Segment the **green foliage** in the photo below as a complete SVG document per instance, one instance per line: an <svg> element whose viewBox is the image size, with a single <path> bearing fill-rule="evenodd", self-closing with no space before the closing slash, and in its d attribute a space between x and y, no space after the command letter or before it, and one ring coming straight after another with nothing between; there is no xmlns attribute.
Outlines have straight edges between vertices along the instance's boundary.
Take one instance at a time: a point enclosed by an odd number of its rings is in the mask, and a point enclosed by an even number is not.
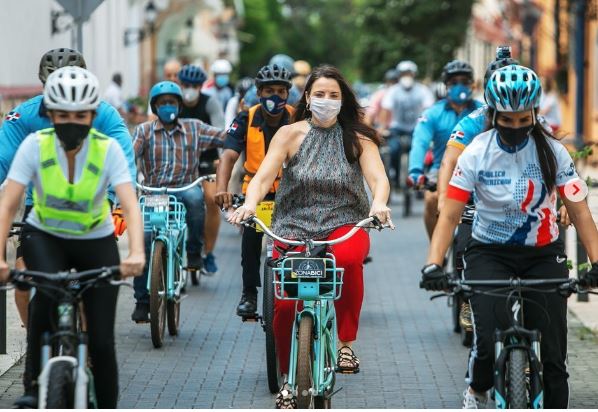
<svg viewBox="0 0 598 412"><path fill-rule="evenodd" d="M573 159L573 160L584 159L588 157L593 154L593 150L592 146L585 146L584 148L578 151L570 152L570 154Z"/></svg>
<svg viewBox="0 0 598 412"><path fill-rule="evenodd" d="M356 29L359 34L357 43L358 63L365 81L380 81L385 71L395 66L400 60L407 59L415 61L420 68L420 74L436 78L446 62L454 58L455 51L464 41L474 0L358 0L357 25Z"/></svg>
<svg viewBox="0 0 598 412"><path fill-rule="evenodd" d="M242 42L240 57L241 61L239 71L242 75L254 76L262 65L266 64L270 57L284 49L284 43L280 34L281 28L280 23L282 19L280 5L277 0L244 0L245 10L245 16L244 23L240 30L241 32L239 37Z"/></svg>

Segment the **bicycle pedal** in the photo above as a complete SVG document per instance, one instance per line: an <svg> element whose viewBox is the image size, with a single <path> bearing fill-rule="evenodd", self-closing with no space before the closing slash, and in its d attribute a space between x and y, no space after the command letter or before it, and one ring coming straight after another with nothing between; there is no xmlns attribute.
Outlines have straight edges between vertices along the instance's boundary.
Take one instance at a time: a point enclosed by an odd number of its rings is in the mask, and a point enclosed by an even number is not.
<svg viewBox="0 0 598 412"><path fill-rule="evenodd" d="M150 323L150 320L144 320L142 321L134 321L134 323L139 324L146 324Z"/></svg>
<svg viewBox="0 0 598 412"><path fill-rule="evenodd" d="M243 315L241 316L242 320L242 322L255 323L261 321L261 316L258 314L254 314L256 315L251 315L247 316Z"/></svg>
<svg viewBox="0 0 598 412"><path fill-rule="evenodd" d="M336 367L335 370L336 373L344 374L348 375L352 375L356 374L360 372L359 368L351 370L344 369Z"/></svg>

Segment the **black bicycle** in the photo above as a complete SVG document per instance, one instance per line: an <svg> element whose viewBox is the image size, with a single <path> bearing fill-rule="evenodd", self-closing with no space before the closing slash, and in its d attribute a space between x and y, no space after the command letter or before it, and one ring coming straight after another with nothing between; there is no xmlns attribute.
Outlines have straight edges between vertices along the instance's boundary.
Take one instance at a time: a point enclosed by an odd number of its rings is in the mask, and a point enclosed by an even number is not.
<svg viewBox="0 0 598 412"><path fill-rule="evenodd" d="M453 295L460 295L467 299L472 296L479 294L497 297L506 297L505 308L510 325L507 329L496 329L494 333L495 349L494 380L494 401L497 409L543 409L543 388L542 367L540 350L541 332L535 329L531 330L524 327L524 306L528 299L524 297L524 292L558 293L567 297L582 290L577 279L537 279L529 280L517 278L506 280L449 280ZM442 293L430 297L434 299L448 294L447 293Z"/></svg>
<svg viewBox="0 0 598 412"><path fill-rule="evenodd" d="M265 333L266 349L266 367L267 371L268 387L271 393L274 394L278 392L282 383L281 380L282 376L280 372L276 352L273 328L274 308L275 293L274 288L274 278L273 269L276 265L272 258L273 244L269 239L266 242L266 259L263 268L263 276L262 311L261 316L258 312L251 316L242 316L242 322L260 322L262 328ZM232 208L236 209L245 203L245 195L234 194Z"/></svg>
<svg viewBox="0 0 598 412"><path fill-rule="evenodd" d="M9 279L12 284L19 288L35 287L37 292L49 294L57 301L56 330L51 333L47 332L42 336L41 358L41 372L37 380L39 389L38 398L38 408L43 409L97 408L93 376L88 366L87 334L81 330L78 318L83 295L87 290L103 283L119 286L131 284L119 280L120 272L119 266L114 266L79 272L70 272L48 273L33 271L23 271L11 270Z"/></svg>

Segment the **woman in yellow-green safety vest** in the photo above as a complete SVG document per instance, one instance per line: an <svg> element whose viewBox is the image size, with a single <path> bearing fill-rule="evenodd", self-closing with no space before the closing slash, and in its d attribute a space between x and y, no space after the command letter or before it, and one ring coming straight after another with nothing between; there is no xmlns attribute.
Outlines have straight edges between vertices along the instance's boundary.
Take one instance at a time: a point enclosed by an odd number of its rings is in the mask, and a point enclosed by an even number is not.
<svg viewBox="0 0 598 412"><path fill-rule="evenodd" d="M80 271L108 266L120 265L122 277L140 275L145 260L142 221L126 160L122 150L116 141L90 128L100 101L98 80L91 72L79 67L68 66L57 70L48 77L44 90L44 105L54 126L29 135L20 146L10 169L5 190L0 203L0 283L8 279L8 267L4 253L8 233L26 187L32 182L34 189L34 206L22 231L21 244L25 265L30 270L52 273L74 269ZM89 349L99 408L116 408L118 395L118 375L114 341L114 327L118 290L117 286L104 285L86 290L83 299L88 330ZM30 304L27 351L24 379L25 394L22 399L25 404L36 406L36 380L40 370L40 350L42 333L52 329L52 317L47 314L55 313L55 301L44 293L36 293ZM109 205L106 195L108 184L114 188L119 199L129 230L129 256L120 262Z"/></svg>

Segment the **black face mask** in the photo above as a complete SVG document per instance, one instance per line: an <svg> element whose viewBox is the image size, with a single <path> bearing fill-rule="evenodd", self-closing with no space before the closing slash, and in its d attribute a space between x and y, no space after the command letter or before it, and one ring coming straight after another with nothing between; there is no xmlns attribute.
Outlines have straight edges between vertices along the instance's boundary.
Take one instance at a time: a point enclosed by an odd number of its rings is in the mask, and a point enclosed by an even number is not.
<svg viewBox="0 0 598 412"><path fill-rule="evenodd" d="M530 134L534 126L534 125L527 126L518 128L514 128L506 127L502 126L497 123L495 127L499 134L501 139L509 146L517 146L524 142L525 140Z"/></svg>
<svg viewBox="0 0 598 412"><path fill-rule="evenodd" d="M61 124L54 124L55 131L65 151L75 150L83 141L88 135L92 126L83 124L71 123L63 123Z"/></svg>

